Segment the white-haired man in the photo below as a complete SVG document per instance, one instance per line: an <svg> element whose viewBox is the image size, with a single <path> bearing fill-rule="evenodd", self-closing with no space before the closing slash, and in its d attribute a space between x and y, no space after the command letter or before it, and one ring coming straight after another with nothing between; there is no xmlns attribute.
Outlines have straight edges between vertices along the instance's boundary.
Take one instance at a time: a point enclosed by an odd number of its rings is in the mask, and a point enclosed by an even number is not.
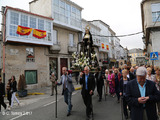
<svg viewBox="0 0 160 120"><path fill-rule="evenodd" d="M83 87L82 86L82 90L81 92L84 103L86 107L86 113L87 119L90 119L90 116L92 112L92 106L93 108L92 103L92 97L95 87L95 77L90 73L89 72L89 68L87 65L84 69L84 73L85 73L84 75L81 71L80 76L80 83Z"/></svg>
<svg viewBox="0 0 160 120"><path fill-rule="evenodd" d="M128 82L127 86L126 99L131 109L131 120L156 120L158 119L157 116L156 102L160 101L160 93L157 89L154 82L147 80L146 79L147 71L145 67L139 67L136 72L136 79L129 82Z"/></svg>

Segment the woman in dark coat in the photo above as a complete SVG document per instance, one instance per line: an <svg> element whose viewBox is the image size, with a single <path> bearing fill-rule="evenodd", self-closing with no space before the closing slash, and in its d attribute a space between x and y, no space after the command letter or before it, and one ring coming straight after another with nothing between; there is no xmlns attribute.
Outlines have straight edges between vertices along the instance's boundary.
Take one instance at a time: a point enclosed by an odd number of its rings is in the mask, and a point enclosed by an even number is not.
<svg viewBox="0 0 160 120"><path fill-rule="evenodd" d="M7 91L7 98L9 102L9 107L8 105L9 109L11 105L11 96L12 98L11 89L11 79L9 79L7 85L6 89Z"/></svg>

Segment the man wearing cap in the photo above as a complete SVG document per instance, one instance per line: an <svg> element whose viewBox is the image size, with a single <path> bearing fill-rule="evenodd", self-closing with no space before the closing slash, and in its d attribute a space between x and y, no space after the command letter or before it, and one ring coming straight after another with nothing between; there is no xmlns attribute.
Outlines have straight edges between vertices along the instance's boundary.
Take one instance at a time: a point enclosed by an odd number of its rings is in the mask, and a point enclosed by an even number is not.
<svg viewBox="0 0 160 120"><path fill-rule="evenodd" d="M160 101L160 93L157 89L154 82L147 80L146 79L147 71L145 67L139 67L136 72L136 79L128 82L127 86L126 99L128 103L131 108L131 120L157 120L157 116L156 103L158 101Z"/></svg>

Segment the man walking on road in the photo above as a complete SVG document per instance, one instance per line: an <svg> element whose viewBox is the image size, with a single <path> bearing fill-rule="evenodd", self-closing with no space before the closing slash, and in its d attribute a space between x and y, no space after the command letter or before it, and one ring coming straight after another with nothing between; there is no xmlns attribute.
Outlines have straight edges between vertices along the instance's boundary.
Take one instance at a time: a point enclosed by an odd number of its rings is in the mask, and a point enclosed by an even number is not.
<svg viewBox="0 0 160 120"><path fill-rule="evenodd" d="M60 83L57 83L57 85L62 85L62 95L64 95L64 98L65 102L68 106L68 111L67 116L70 116L71 115L71 111L73 106L71 103L72 92L75 90L73 84L72 85L72 80L71 76L68 75L67 69L68 68L64 67L62 69L63 76L62 74Z"/></svg>
<svg viewBox="0 0 160 120"><path fill-rule="evenodd" d="M157 116L156 102L160 101L160 93L157 89L154 82L149 80L146 80L147 71L146 68L142 67L139 67L136 72L137 78L138 79L133 80L129 82L128 82L127 86L126 99L131 108L131 120L156 120L158 119Z"/></svg>
<svg viewBox="0 0 160 120"><path fill-rule="evenodd" d="M80 83L83 87L82 86L82 90L81 92L84 103L86 106L86 110L87 120L91 119L90 118L91 113L93 112L92 103L92 97L95 87L95 77L90 73L89 72L89 68L87 65L84 69L84 73L85 73L84 75L81 71L80 76Z"/></svg>

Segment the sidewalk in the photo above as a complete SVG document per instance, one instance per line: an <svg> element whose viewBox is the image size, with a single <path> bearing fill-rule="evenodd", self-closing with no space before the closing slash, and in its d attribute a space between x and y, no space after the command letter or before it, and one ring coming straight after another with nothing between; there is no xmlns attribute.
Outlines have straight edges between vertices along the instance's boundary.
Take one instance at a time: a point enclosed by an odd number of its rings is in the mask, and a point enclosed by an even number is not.
<svg viewBox="0 0 160 120"><path fill-rule="evenodd" d="M49 87L44 87L36 89L28 90L28 95L25 97L19 97L17 96L18 99L20 103L20 106L25 106L31 104L35 102L38 102L40 100L51 97L50 94L51 96L51 86L47 86ZM73 84L75 88L75 90L79 90L81 89L81 85L78 84L78 86L73 80ZM62 91L62 86L57 86L57 91L58 95L61 95ZM9 102L8 101L6 96L5 99L6 100L4 100L8 107ZM17 104L15 100L14 103L14 107L12 108L16 108L17 106Z"/></svg>

